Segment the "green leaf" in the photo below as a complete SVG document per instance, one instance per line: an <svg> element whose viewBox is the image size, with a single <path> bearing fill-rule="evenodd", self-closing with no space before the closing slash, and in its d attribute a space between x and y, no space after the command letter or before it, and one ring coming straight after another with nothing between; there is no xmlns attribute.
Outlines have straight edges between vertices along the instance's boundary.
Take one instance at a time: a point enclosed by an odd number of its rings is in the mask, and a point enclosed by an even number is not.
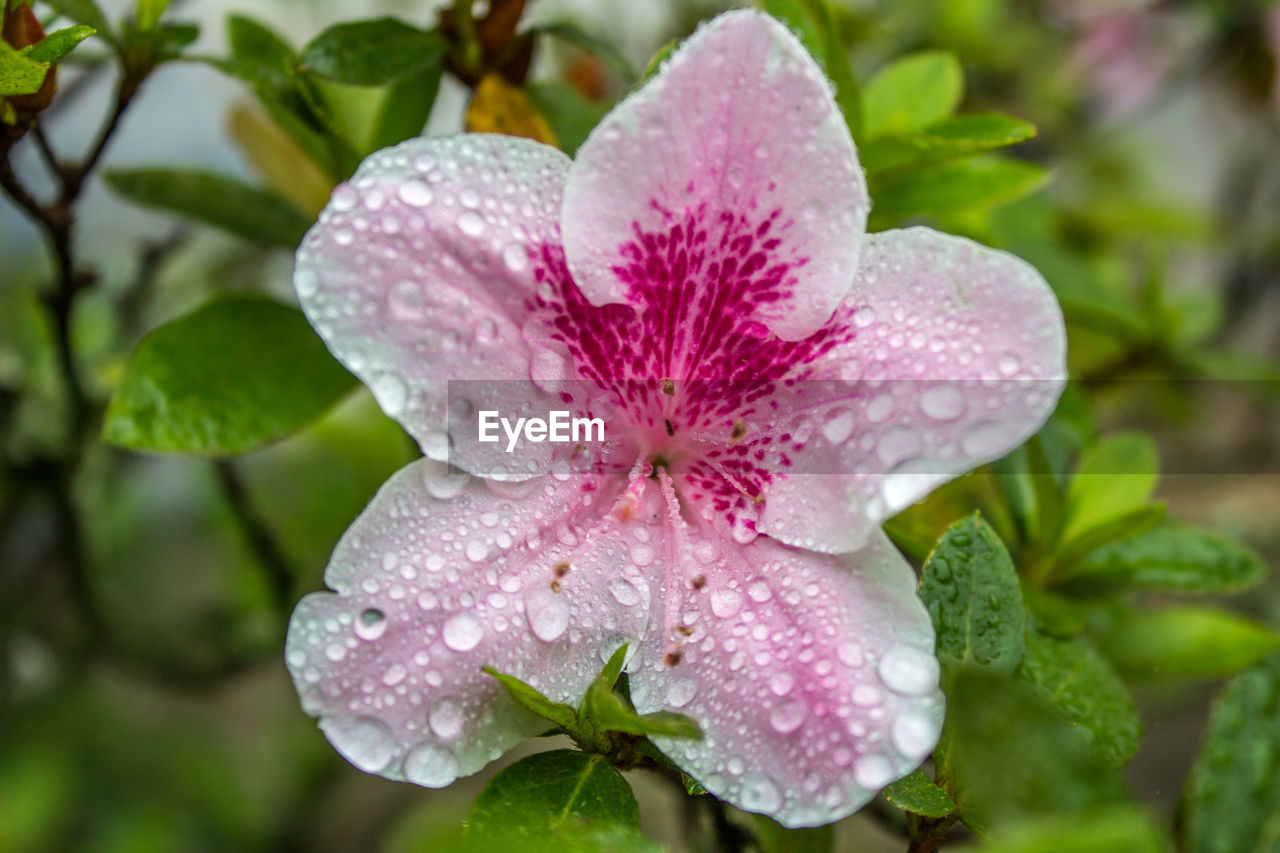
<svg viewBox="0 0 1280 853"><path fill-rule="evenodd" d="M950 794L932 780L922 771L916 770L907 776L887 786L883 792L887 801L898 808L911 813L927 817L938 818L945 817L956 811L956 805Z"/></svg>
<svg viewBox="0 0 1280 853"><path fill-rule="evenodd" d="M861 93L851 69L847 52L827 0L761 0L760 5L763 11L785 23L824 70L835 87L835 99L852 134L857 138L861 136L862 108Z"/></svg>
<svg viewBox="0 0 1280 853"><path fill-rule="evenodd" d="M859 158L869 174L877 174L918 167L995 150L1032 138L1036 134L1034 125L1009 116L998 114L970 114L947 118L919 132L880 136L870 140L859 149Z"/></svg>
<svg viewBox="0 0 1280 853"><path fill-rule="evenodd" d="M82 41L96 32L94 28L84 25L78 25L59 30L52 33L26 50L26 56L30 59L46 63L54 63L59 61L68 54Z"/></svg>
<svg viewBox="0 0 1280 853"><path fill-rule="evenodd" d="M655 75L666 61L680 45L680 39L672 39L658 48L649 60L638 82L645 82Z"/></svg>
<svg viewBox="0 0 1280 853"><path fill-rule="evenodd" d="M833 825L796 829L788 829L765 815L751 814L752 826L760 853L830 853L834 846L835 836Z"/></svg>
<svg viewBox="0 0 1280 853"><path fill-rule="evenodd" d="M0 39L0 97L32 94L39 91L44 82L49 67L47 63L36 61L15 50L6 42Z"/></svg>
<svg viewBox="0 0 1280 853"><path fill-rule="evenodd" d="M194 24L175 23L162 25L154 29L143 29L126 23L121 40L126 51L132 54L145 53L148 62L154 65L179 57L182 49L196 40L199 34L199 27Z"/></svg>
<svg viewBox="0 0 1280 853"><path fill-rule="evenodd" d="M703 736L700 727L693 720L673 712L661 711L643 715L638 714L627 700L612 689L620 676L628 645L624 644L612 655L602 671L588 688L578 720L586 732L615 731L644 736L660 736L699 739Z"/></svg>
<svg viewBox="0 0 1280 853"><path fill-rule="evenodd" d="M636 80L636 72L629 61L617 50L609 40L601 38L583 29L576 23L569 21L558 21L532 27L529 31L554 37L574 45L596 56L613 69L628 82Z"/></svg>
<svg viewBox="0 0 1280 853"><path fill-rule="evenodd" d="M1005 676L966 668L953 674L947 686L947 717L941 749L935 751L940 776L948 779L965 823L980 831L1041 815L1077 813L1112 802L1123 795L1121 782L1088 733L1064 720L1031 686Z"/></svg>
<svg viewBox="0 0 1280 853"><path fill-rule="evenodd" d="M894 177L871 178L871 187L875 212L883 217L901 217L943 213L967 208L1006 203L1032 192L1047 181L1050 173L1042 167L1022 161L992 156L982 156L936 164Z"/></svg>
<svg viewBox="0 0 1280 853"><path fill-rule="evenodd" d="M1172 847L1162 831L1147 815L1133 807L1115 806L1073 817L1055 816L1019 823L992 834L980 847L969 846L958 848L957 853L1120 853L1167 853Z"/></svg>
<svg viewBox="0 0 1280 853"><path fill-rule="evenodd" d="M438 92L443 73L443 64L437 63L430 66L417 76L409 78L388 88L383 97L375 116L368 148L369 153L398 143L421 134L433 108Z"/></svg>
<svg viewBox="0 0 1280 853"><path fill-rule="evenodd" d="M1274 656L1235 677L1219 697L1211 714L1204 744L1189 777L1183 800L1185 850L1189 853L1271 853L1280 848L1280 729L1280 656Z"/></svg>
<svg viewBox="0 0 1280 853"><path fill-rule="evenodd" d="M1029 629L1021 674L1067 720L1090 731L1102 753L1114 767L1121 767L1128 763L1138 748L1142 734L1142 726L1132 696L1106 660L1087 642L1081 638L1057 639Z"/></svg>
<svg viewBox="0 0 1280 853"><path fill-rule="evenodd" d="M1019 584L1013 564L1006 549L991 527L976 514L955 523L944 533L924 565L919 593L929 611L937 633L937 655L945 667L972 664L998 672L1011 672L1017 665L1023 654L1024 615Z"/></svg>
<svg viewBox="0 0 1280 853"><path fill-rule="evenodd" d="M170 4L170 0L137 0L135 7L135 22L139 29L146 30L155 30L159 25L160 21Z"/></svg>
<svg viewBox="0 0 1280 853"><path fill-rule="evenodd" d="M104 178L113 190L140 204L181 214L261 244L293 249L298 245L312 222L281 197L229 177L210 173L173 169L132 169L107 171Z"/></svg>
<svg viewBox="0 0 1280 853"><path fill-rule="evenodd" d="M1163 502L1144 506L1101 522L1080 532L1062 546L1053 559L1057 565L1066 569L1054 569L1055 582L1076 575L1075 565L1081 560L1104 546L1144 534L1160 526L1165 519L1166 508Z"/></svg>
<svg viewBox="0 0 1280 853"><path fill-rule="evenodd" d="M638 805L627 783L603 756L568 750L557 750L533 755L519 761L498 773L475 800L468 819L468 834L470 838L546 841L557 835L572 836L591 826L639 829Z"/></svg>
<svg viewBox="0 0 1280 853"><path fill-rule="evenodd" d="M240 297L216 300L147 334L132 355L106 414L103 436L107 442L139 450L222 456L241 454L289 435L317 418L355 387L355 380L334 360L298 310L264 298Z"/></svg>
<svg viewBox="0 0 1280 853"><path fill-rule="evenodd" d="M1123 622L1106 636L1100 647L1123 674L1141 677L1199 678L1227 675L1256 662L1280 647L1280 636L1264 625L1224 609L1201 606L1178 606L1138 614Z"/></svg>
<svg viewBox="0 0 1280 853"><path fill-rule="evenodd" d="M1216 534L1170 523L1144 534L1108 545L1091 553L1073 568L1070 578L1111 585L1174 591L1225 593L1236 592L1254 586L1266 577L1268 567L1258 554L1238 541Z"/></svg>
<svg viewBox="0 0 1280 853"><path fill-rule="evenodd" d="M233 59L244 66L246 72L235 75L244 79L250 76L247 72L250 68L257 74L249 81L258 84L278 97L293 93L293 68L296 62L296 52L281 36L263 24L247 16L232 14L227 18L227 33L229 45Z"/></svg>
<svg viewBox="0 0 1280 853"><path fill-rule="evenodd" d="M323 31L303 49L300 59L300 70L334 82L365 86L382 86L400 82L420 75L429 68L442 62L449 45L436 31L424 31L391 17L380 18L337 24Z"/></svg>
<svg viewBox="0 0 1280 853"><path fill-rule="evenodd" d="M511 697L524 708L542 717L571 732L576 731L577 721L577 712L569 705L551 700L535 688L515 677L486 666L482 668L484 672L496 679Z"/></svg>
<svg viewBox="0 0 1280 853"><path fill-rule="evenodd" d="M1102 439L1082 454L1068 487L1067 502L1067 518L1062 541L1068 542L1090 528L1137 510L1146 505L1152 496L1159 477L1158 455L1153 440L1143 432L1114 433Z"/></svg>
<svg viewBox="0 0 1280 853"><path fill-rule="evenodd" d="M951 115L960 101L963 90L963 73L959 62L952 53L941 51L927 51L906 56L891 63L871 78L862 92L863 114L863 136L868 140L881 135L921 130Z"/></svg>
<svg viewBox="0 0 1280 853"><path fill-rule="evenodd" d="M810 3L805 0L760 0L759 5L762 11L785 24L817 62L825 65L825 36L817 21L812 13Z"/></svg>
<svg viewBox="0 0 1280 853"><path fill-rule="evenodd" d="M113 31L106 17L95 0L46 0L47 4L62 15L80 24L86 25L92 28L102 37L110 41L114 41Z"/></svg>
<svg viewBox="0 0 1280 853"><path fill-rule="evenodd" d="M590 101L572 87L559 80L527 84L524 88L525 95L543 117L552 131L560 148L572 157L607 111L607 106Z"/></svg>

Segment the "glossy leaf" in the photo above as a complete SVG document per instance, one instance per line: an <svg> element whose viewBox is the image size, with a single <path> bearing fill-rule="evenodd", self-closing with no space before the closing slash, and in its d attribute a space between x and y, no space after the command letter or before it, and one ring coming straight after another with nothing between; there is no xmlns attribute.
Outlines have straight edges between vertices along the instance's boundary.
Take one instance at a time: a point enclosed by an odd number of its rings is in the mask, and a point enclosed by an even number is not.
<svg viewBox="0 0 1280 853"><path fill-rule="evenodd" d="M1150 499L1158 480L1158 455L1151 437L1141 433L1117 433L1105 437L1082 454L1068 487L1067 504L1067 520L1063 535L1064 542L1068 542L1088 529L1143 507Z"/></svg>
<svg viewBox="0 0 1280 853"><path fill-rule="evenodd" d="M39 91L43 84L49 68L48 64L37 61L15 50L6 42L0 40L0 97L31 94Z"/></svg>
<svg viewBox="0 0 1280 853"><path fill-rule="evenodd" d="M419 75L432 66L441 64L448 45L438 33L419 29L394 18L384 17L338 24L323 31L303 49L300 59L300 67L302 71L339 83L364 86L382 86L400 82Z"/></svg>
<svg viewBox="0 0 1280 853"><path fill-rule="evenodd" d="M1019 584L1010 555L991 527L975 515L955 523L943 535L925 563L920 584L920 595L929 611L937 633L937 655L944 666L974 665L999 672L1011 672L1017 665L1023 654L1024 615Z"/></svg>
<svg viewBox="0 0 1280 853"><path fill-rule="evenodd" d="M105 15L95 0L46 0L47 4L61 14L79 24L86 25L92 28L101 36L109 40L113 39L112 30Z"/></svg>
<svg viewBox="0 0 1280 853"><path fill-rule="evenodd" d="M627 783L603 756L568 750L556 750L527 757L501 771L492 779L473 804L468 820L470 837L541 841L562 833L572 836L592 825L639 828L638 805Z"/></svg>
<svg viewBox="0 0 1280 853"><path fill-rule="evenodd" d="M1163 503L1146 505L1102 521L1079 532L1059 548L1054 560L1060 566L1067 567L1065 571L1059 570L1054 573L1057 578L1072 577L1076 572L1074 565L1102 547L1148 533L1160 526L1165 519L1166 509Z"/></svg>
<svg viewBox="0 0 1280 853"><path fill-rule="evenodd" d="M1227 537L1170 523L1144 534L1108 545L1091 553L1072 570L1071 578L1092 582L1149 589L1194 592L1230 593L1245 589L1258 584L1267 575L1267 566L1258 554L1241 543Z"/></svg>
<svg viewBox="0 0 1280 853"><path fill-rule="evenodd" d="M613 689L621 674L627 651L625 643L610 658L601 672L589 687L585 695L582 708L578 716L579 728L589 736L594 733L612 731L644 736L661 736L700 739L702 735L700 727L692 720L674 712L660 711L642 715L637 713L627 700Z"/></svg>
<svg viewBox="0 0 1280 853"><path fill-rule="evenodd" d="M409 78L388 88L378 109L371 134L370 151L388 147L410 138L421 135L435 103L443 73L443 65L433 64L417 76Z"/></svg>
<svg viewBox="0 0 1280 853"><path fill-rule="evenodd" d="M1125 621L1107 635L1100 647L1123 674L1142 677L1213 677L1230 674L1263 658L1280 647L1280 636L1264 625L1224 609L1199 606L1177 606L1138 614Z"/></svg>
<svg viewBox="0 0 1280 853"><path fill-rule="evenodd" d="M1228 685L1213 708L1203 747L1190 774L1183 800L1185 850L1189 853L1271 853L1280 847L1280 751L1275 746L1280 743L1280 655L1276 655L1240 674Z"/></svg>
<svg viewBox="0 0 1280 853"><path fill-rule="evenodd" d="M940 818L954 813L957 807L951 795L927 776L923 771L917 770L907 776L887 786L883 792L887 801L898 808L911 813L927 817Z"/></svg>
<svg viewBox="0 0 1280 853"><path fill-rule="evenodd" d="M943 51L927 51L906 56L891 63L869 80L862 93L863 111L863 136L868 140L881 135L921 130L949 116L958 105L963 92L963 74L960 64L954 55Z"/></svg>
<svg viewBox="0 0 1280 853"><path fill-rule="evenodd" d="M311 223L309 219L280 197L230 177L211 173L171 169L131 169L107 171L104 178L113 190L142 205L174 212L211 225L257 243L292 249L298 245Z"/></svg>
<svg viewBox="0 0 1280 853"><path fill-rule="evenodd" d="M355 381L330 355L299 310L258 296L218 299L149 333L133 352L107 411L103 432L104 441L138 450L220 456L240 454L288 436L317 418L355 387Z"/></svg>
<svg viewBox="0 0 1280 853"><path fill-rule="evenodd" d="M1139 746L1142 734L1142 724L1130 693L1108 662L1086 641L1080 638L1057 639L1031 629L1027 634L1026 651L1021 670L1022 676L1039 690L1048 703L1069 721L1090 731L1102 753L1114 767L1120 767L1128 763Z"/></svg>
<svg viewBox="0 0 1280 853"><path fill-rule="evenodd" d="M974 207L980 207L1009 202L1035 190L1047 181L1049 174L1043 167L1022 161L997 157L982 156L943 163L912 171L898 177L879 179L872 175L871 188L875 212L882 217L893 216L899 217L934 214Z"/></svg>
<svg viewBox="0 0 1280 853"><path fill-rule="evenodd" d="M59 30L49 34L46 38L31 46L25 53L28 58L39 62L50 63L58 62L68 54L82 41L97 32L93 27L85 25L78 25Z"/></svg>
<svg viewBox="0 0 1280 853"><path fill-rule="evenodd" d="M535 688L513 676L499 672L491 667L484 667L483 671L495 678L512 698L524 708L569 731L574 731L577 723L577 712L567 704L552 701Z"/></svg>
<svg viewBox="0 0 1280 853"><path fill-rule="evenodd" d="M859 150L860 161L869 173L876 174L922 166L991 151L1027 140L1035 135L1034 125L1009 116L997 114L970 114L947 118L919 132L879 136L868 141Z"/></svg>
<svg viewBox="0 0 1280 853"><path fill-rule="evenodd" d="M954 673L947 690L948 710L943 747L934 754L940 765L939 773L950 779L963 820L976 829L985 830L1042 815L1077 813L1110 803L1122 795L1121 781L1105 760L1089 734L1063 719L1030 685L992 673L966 669Z"/></svg>

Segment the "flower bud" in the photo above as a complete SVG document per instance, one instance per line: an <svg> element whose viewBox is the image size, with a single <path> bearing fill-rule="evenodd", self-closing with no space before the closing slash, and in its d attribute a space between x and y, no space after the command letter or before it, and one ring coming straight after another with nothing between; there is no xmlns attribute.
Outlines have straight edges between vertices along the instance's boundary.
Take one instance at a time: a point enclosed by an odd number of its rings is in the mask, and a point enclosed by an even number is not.
<svg viewBox="0 0 1280 853"><path fill-rule="evenodd" d="M22 4L11 10L5 15L0 37L11 46L19 50L42 41L46 35L43 27L28 5ZM56 66L51 66L40 89L34 93L6 98L18 115L18 124L26 124L37 114L50 105L56 91Z"/></svg>

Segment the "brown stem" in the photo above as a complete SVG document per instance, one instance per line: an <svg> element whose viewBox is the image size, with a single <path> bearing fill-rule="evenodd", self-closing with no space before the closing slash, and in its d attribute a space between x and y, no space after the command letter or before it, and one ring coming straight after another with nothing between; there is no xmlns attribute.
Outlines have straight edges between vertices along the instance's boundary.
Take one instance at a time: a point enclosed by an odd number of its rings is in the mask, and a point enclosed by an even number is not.
<svg viewBox="0 0 1280 853"><path fill-rule="evenodd" d="M275 536L252 507L248 491L235 464L230 460L218 460L213 464L225 500L250 547L267 573L275 603L281 611L287 613L293 602L293 586L296 575Z"/></svg>

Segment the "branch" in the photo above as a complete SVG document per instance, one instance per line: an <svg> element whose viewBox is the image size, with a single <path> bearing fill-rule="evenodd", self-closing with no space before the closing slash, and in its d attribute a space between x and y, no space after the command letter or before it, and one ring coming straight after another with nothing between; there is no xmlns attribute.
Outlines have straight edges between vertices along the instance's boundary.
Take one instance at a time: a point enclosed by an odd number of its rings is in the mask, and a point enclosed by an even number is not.
<svg viewBox="0 0 1280 853"><path fill-rule="evenodd" d="M287 613L292 605L293 587L296 574L274 535L251 505L247 490L239 472L231 460L217 460L214 466L225 501L235 518L248 544L267 573L275 602L281 612Z"/></svg>

